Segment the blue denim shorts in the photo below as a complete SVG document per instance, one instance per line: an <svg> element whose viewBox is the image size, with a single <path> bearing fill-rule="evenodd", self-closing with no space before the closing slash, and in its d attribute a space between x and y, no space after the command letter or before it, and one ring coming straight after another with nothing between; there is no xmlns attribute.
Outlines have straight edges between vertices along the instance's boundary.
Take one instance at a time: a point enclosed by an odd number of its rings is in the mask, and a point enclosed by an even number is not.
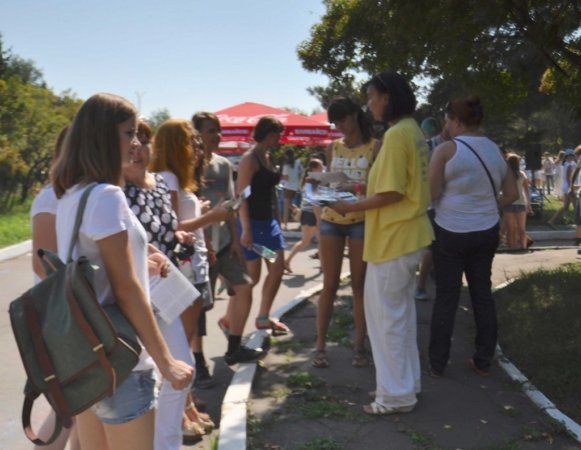
<svg viewBox="0 0 581 450"><path fill-rule="evenodd" d="M275 219L264 221L260 220L250 219L253 243L256 243L275 251L285 248L285 242L279 224ZM250 261L260 258L258 254L253 251L243 247L243 252L245 260ZM239 218L237 224L239 233L241 234L242 230Z"/></svg>
<svg viewBox="0 0 581 450"><path fill-rule="evenodd" d="M122 424L138 418L146 414L155 407L156 403L154 391L156 380L153 370L146 370L142 371L133 371L128 377L116 390L112 397L108 397L93 405L92 410L103 423L108 424Z"/></svg>
<svg viewBox="0 0 581 450"><path fill-rule="evenodd" d="M351 224L339 224L321 219L320 224L320 234L326 236L347 237L353 240L364 240L364 221Z"/></svg>

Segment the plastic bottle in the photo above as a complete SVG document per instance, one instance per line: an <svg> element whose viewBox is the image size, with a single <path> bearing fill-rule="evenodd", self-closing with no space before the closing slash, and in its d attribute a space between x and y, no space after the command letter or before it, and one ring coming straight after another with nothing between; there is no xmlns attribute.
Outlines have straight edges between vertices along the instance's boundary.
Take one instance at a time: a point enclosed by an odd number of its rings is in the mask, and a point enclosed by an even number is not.
<svg viewBox="0 0 581 450"><path fill-rule="evenodd" d="M274 251L266 247L256 243L252 243L252 250L256 253L262 257L263 257L268 261L272 263L276 261L277 257L277 253Z"/></svg>

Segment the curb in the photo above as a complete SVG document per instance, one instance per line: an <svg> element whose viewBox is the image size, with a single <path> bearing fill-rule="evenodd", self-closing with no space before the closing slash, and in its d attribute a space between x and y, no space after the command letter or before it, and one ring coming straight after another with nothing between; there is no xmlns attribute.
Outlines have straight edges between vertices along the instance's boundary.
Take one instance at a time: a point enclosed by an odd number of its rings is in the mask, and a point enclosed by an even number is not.
<svg viewBox="0 0 581 450"><path fill-rule="evenodd" d="M7 247L0 249L0 262L8 260L22 255L28 253L32 251L32 241L28 240L17 244Z"/></svg>
<svg viewBox="0 0 581 450"><path fill-rule="evenodd" d="M247 406L253 381L257 368L256 362L239 364L235 373L225 394L221 410L220 432L218 438L218 450L239 450L247 448ZM324 288L322 283L302 292L298 296L292 299L285 305L273 312L272 317L279 319L288 314ZM251 335L246 345L252 348L258 348L262 347L264 340L271 334L271 330L258 330ZM340 275L340 281L343 282L350 276L350 272L345 272Z"/></svg>
<svg viewBox="0 0 581 450"><path fill-rule="evenodd" d="M576 233L575 228L567 230L552 230L532 231L528 231L527 234L534 240L540 241L541 240L569 240L574 241Z"/></svg>
<svg viewBox="0 0 581 450"><path fill-rule="evenodd" d="M501 367L512 380L520 384L523 392L533 403L552 418L563 424L569 434L579 443L581 443L581 425L560 411L553 402L552 402L528 380L528 379L504 354L499 344L497 342L496 350L498 362ZM504 282L493 288L493 293L506 287L513 283L517 278L513 278Z"/></svg>
<svg viewBox="0 0 581 450"><path fill-rule="evenodd" d="M529 231L528 234L531 238L538 241L547 240L573 240L575 237L575 232L574 228L569 230L555 230ZM22 255L31 252L32 248L32 240L28 240L11 246L0 249L0 262L8 260ZM286 230L282 232L285 239L301 239L302 235L301 231L292 231Z"/></svg>

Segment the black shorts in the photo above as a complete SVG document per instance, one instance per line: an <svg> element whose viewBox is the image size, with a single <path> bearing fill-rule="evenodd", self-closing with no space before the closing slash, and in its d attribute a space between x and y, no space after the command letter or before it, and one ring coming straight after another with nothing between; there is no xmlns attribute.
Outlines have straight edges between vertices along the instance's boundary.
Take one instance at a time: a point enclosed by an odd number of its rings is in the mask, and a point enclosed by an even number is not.
<svg viewBox="0 0 581 450"><path fill-rule="evenodd" d="M302 210L301 213L300 223L301 225L310 226L316 226L317 221L315 215L312 211L308 211Z"/></svg>

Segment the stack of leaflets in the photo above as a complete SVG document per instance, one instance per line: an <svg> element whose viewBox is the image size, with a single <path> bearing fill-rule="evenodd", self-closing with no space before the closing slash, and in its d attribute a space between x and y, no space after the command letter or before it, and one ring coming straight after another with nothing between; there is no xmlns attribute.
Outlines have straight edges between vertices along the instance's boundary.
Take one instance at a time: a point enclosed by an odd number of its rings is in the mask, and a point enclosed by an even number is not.
<svg viewBox="0 0 581 450"><path fill-rule="evenodd" d="M325 206L331 206L340 200L348 202L354 202L358 200L356 196L349 192L338 192L333 189L323 187L319 187L317 190L310 194L305 197L306 201L314 205Z"/></svg>

